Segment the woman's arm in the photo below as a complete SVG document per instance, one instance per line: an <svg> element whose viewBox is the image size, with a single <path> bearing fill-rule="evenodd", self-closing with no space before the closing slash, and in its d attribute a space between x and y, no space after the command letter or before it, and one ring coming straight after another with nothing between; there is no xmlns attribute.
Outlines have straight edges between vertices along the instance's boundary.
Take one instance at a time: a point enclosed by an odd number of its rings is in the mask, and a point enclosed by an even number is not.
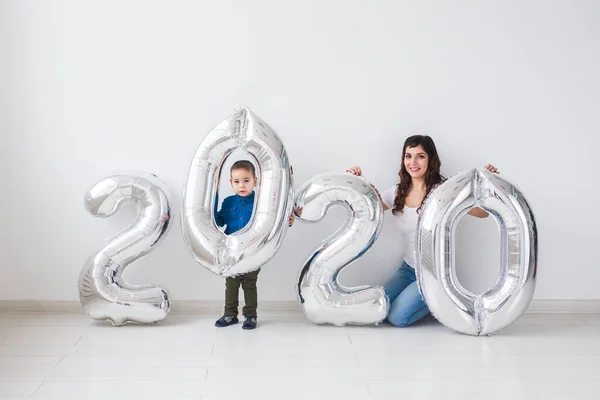
<svg viewBox="0 0 600 400"><path fill-rule="evenodd" d="M384 211L388 210L389 209L387 205L383 202L382 198L378 190L372 185L371 186L373 190L374 190L377 195L382 206Z"/></svg>

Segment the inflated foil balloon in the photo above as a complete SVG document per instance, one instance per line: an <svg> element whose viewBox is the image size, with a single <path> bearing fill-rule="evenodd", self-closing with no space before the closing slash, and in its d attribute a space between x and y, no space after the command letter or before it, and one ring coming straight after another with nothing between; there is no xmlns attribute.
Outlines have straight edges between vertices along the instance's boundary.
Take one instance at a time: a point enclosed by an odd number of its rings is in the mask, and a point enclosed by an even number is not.
<svg viewBox="0 0 600 400"><path fill-rule="evenodd" d="M322 324L326 323L341 326L348 324L377 324L386 318L389 307L389 300L382 286L364 286L356 288L345 288L338 281L338 276L342 269L361 256L369 249L379 234L383 219L383 209L377 194L365 179L348 173L334 172L317 175L309 180L298 192L295 198L295 213L302 222L318 222L323 218L330 207L336 204L346 207L347 217L344 225L333 235L321 242L304 264L298 280L298 295L304 315L313 323Z"/></svg>
<svg viewBox="0 0 600 400"><path fill-rule="evenodd" d="M247 108L243 108L221 122L208 133L199 146L192 160L183 196L182 227L184 240L199 263L212 272L224 277L228 277L250 272L259 268L276 253L288 228L287 222L292 209L293 191L293 175L284 145L274 130ZM252 218L243 229L230 235L225 235L214 223L214 206L223 163L230 154L237 149L245 150L257 163L259 170L259 179Z"/></svg>
<svg viewBox="0 0 600 400"><path fill-rule="evenodd" d="M84 204L89 213L96 217L106 218L116 213L124 203L132 203L137 207L138 213L134 222L112 239L89 260L82 270L78 284L80 300L85 312L96 320L109 320L115 325L122 325L129 321L141 323L159 322L165 319L170 309L170 297L167 291L163 288L152 285L131 285L123 281L122 274L128 265L151 252L167 234L170 228L172 215L169 190L156 176L139 174L134 175L111 175L98 182L85 195Z"/></svg>
<svg viewBox="0 0 600 400"><path fill-rule="evenodd" d="M534 294L537 269L537 229L533 214L523 195L516 187L491 172L473 169L456 175L431 192L421 209L417 233L417 273L418 285L431 312L444 325L456 331L471 335L481 335L490 334L512 324L525 312ZM474 207L479 207L489 212L498 224L501 244L500 272L495 284L483 294L475 295L461 286L457 279L454 256L455 229L460 218Z"/></svg>

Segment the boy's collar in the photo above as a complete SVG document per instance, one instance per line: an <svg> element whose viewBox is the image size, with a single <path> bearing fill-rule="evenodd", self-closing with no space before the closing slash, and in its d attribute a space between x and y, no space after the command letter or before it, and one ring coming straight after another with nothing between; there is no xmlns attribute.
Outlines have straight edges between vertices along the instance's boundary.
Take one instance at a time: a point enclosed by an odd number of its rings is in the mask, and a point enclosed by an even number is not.
<svg viewBox="0 0 600 400"><path fill-rule="evenodd" d="M239 198L237 199L254 200L255 193L254 189L249 195L244 197L237 194L235 195Z"/></svg>

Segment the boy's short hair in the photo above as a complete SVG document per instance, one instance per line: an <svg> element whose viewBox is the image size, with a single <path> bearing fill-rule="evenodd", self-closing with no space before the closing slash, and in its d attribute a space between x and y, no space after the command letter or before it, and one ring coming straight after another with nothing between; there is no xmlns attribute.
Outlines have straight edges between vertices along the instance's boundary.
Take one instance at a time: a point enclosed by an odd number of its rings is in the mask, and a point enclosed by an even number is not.
<svg viewBox="0 0 600 400"><path fill-rule="evenodd" d="M255 168L252 162L251 162L247 160L240 160L235 162L232 166L230 170L230 175L233 170L238 169L242 169L252 173L252 177L256 177Z"/></svg>

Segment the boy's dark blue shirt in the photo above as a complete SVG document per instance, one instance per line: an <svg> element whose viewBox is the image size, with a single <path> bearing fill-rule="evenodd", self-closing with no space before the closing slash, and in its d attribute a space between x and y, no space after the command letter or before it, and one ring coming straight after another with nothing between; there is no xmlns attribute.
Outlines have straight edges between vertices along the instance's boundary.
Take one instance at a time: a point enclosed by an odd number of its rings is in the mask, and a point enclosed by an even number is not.
<svg viewBox="0 0 600 400"><path fill-rule="evenodd" d="M218 212L215 212L215 223L220 227L227 225L224 234L231 234L240 230L249 222L252 215L255 194L254 190L250 195L244 197L237 195L230 196L224 199L222 203L221 208ZM215 201L215 211L216 211L217 204Z"/></svg>

